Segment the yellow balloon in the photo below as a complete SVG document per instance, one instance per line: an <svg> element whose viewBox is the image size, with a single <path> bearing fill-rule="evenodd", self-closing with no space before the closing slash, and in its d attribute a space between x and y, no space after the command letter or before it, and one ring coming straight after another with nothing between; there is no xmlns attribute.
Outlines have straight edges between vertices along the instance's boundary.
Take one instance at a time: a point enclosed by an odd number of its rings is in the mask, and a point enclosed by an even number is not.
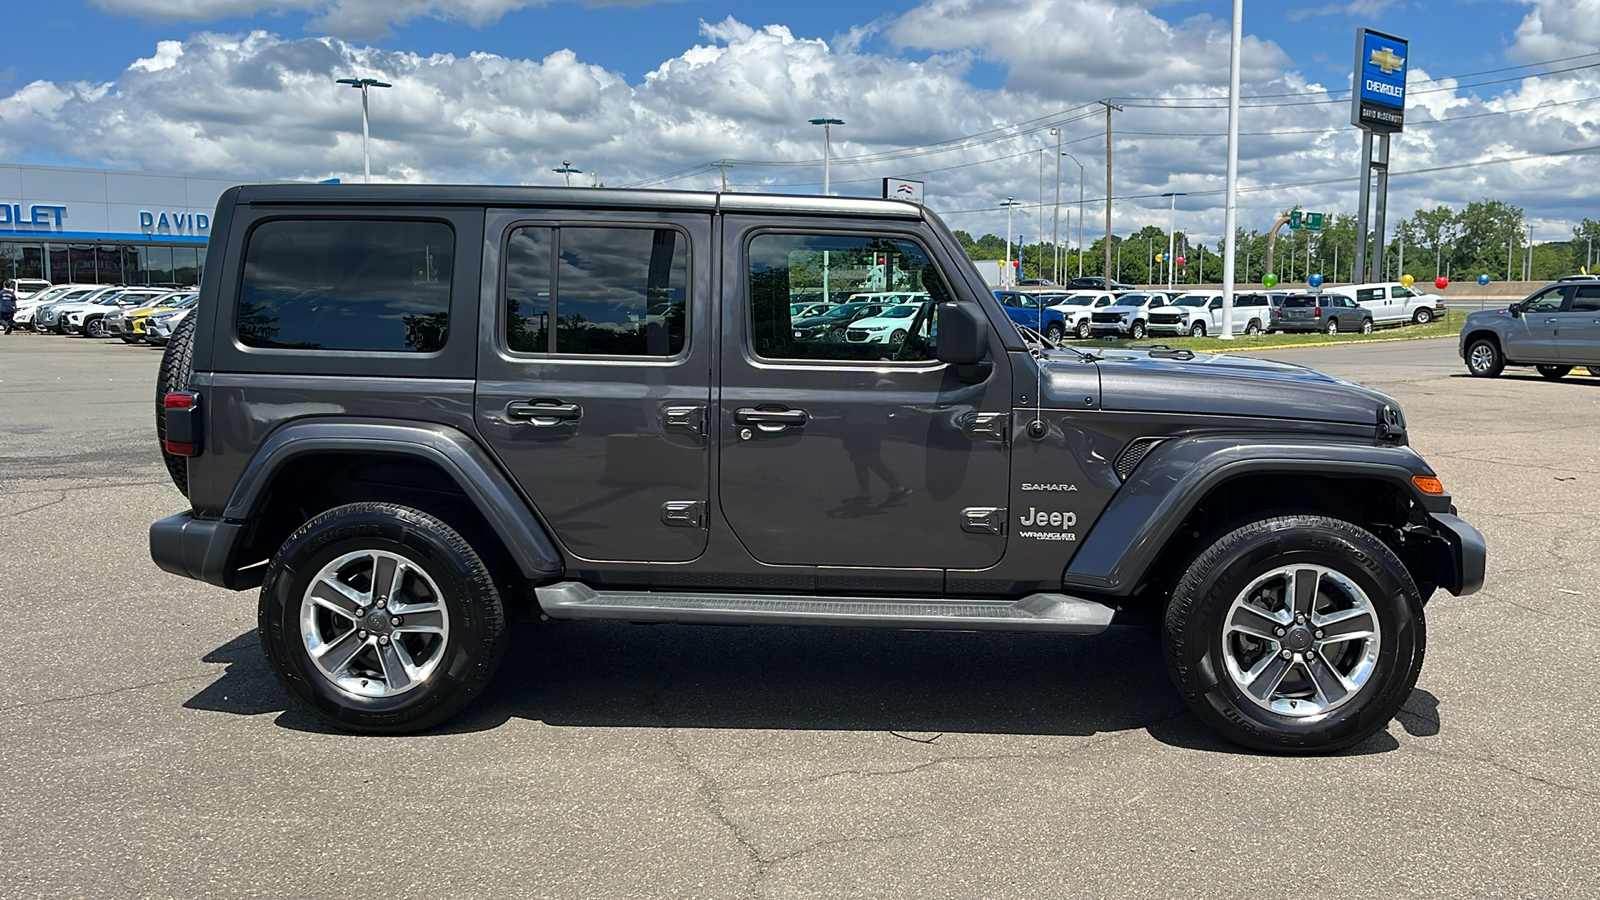
<svg viewBox="0 0 1600 900"><path fill-rule="evenodd" d="M1409 274L1403 274L1400 279L1401 284L1407 288L1411 287L1414 282L1414 277Z"/></svg>

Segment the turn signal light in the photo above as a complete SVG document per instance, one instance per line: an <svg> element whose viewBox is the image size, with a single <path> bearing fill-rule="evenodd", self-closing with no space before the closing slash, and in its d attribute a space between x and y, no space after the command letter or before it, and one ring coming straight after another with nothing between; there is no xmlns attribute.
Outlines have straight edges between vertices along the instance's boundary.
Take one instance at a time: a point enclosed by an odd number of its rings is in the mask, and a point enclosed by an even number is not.
<svg viewBox="0 0 1600 900"><path fill-rule="evenodd" d="M1417 475L1412 478L1413 484L1425 494L1436 495L1441 495L1446 493L1442 483L1437 477L1424 475Z"/></svg>
<svg viewBox="0 0 1600 900"><path fill-rule="evenodd" d="M191 457L198 455L198 423L195 418L197 411L197 395L189 392L169 392L162 397L163 414L165 419L165 437L162 444L166 452L174 456Z"/></svg>

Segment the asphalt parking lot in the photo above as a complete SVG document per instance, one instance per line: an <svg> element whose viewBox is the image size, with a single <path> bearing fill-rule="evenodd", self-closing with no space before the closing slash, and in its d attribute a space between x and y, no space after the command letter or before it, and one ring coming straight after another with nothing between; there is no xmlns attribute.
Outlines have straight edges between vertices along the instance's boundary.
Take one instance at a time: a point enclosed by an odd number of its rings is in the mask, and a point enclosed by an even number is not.
<svg viewBox="0 0 1600 900"><path fill-rule="evenodd" d="M1095 637L571 624L520 631L490 693L438 734L366 739L332 732L288 706L255 644L255 594L237 594L163 574L147 558L148 523L185 506L160 464L150 425L157 352L110 342L18 335L0 338L0 593L6 650L0 666L0 897L702 897L1379 896L1591 897L1600 894L1600 717L1590 711L1600 679L1600 544L1593 526L1600 495L1600 377L1549 382L1521 369L1495 380L1468 379L1450 339L1261 352L1384 389L1404 403L1414 443L1490 542L1487 589L1463 600L1440 594L1429 607L1429 653L1417 690L1388 730L1335 758L1281 759L1236 752L1193 719L1169 685L1150 634L1126 627Z"/></svg>

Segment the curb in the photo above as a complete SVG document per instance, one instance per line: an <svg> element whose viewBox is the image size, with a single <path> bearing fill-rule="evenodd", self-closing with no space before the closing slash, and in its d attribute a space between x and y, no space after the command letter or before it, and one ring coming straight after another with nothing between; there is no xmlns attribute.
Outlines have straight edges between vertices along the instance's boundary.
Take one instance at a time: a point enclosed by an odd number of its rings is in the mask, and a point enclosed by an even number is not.
<svg viewBox="0 0 1600 900"><path fill-rule="evenodd" d="M1435 336L1412 337L1375 338L1354 340L1340 340L1258 346L1237 349L1224 347L1213 351L1209 349L1205 352L1252 352L1266 350L1307 348L1308 347L1343 346L1367 344L1436 340L1451 338L1459 339L1459 335L1433 335Z"/></svg>

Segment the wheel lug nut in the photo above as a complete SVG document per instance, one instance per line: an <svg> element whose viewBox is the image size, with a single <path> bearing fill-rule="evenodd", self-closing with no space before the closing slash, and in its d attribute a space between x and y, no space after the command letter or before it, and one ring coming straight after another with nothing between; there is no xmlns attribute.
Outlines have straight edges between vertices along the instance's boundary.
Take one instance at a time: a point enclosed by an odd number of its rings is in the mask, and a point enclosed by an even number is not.
<svg viewBox="0 0 1600 900"><path fill-rule="evenodd" d="M1289 659L1293 658L1294 654L1289 649L1284 649L1281 653L1282 658Z"/></svg>
<svg viewBox="0 0 1600 900"><path fill-rule="evenodd" d="M1317 630L1314 634L1315 638L1319 640L1323 639L1325 633L1321 630Z"/></svg>
<svg viewBox="0 0 1600 900"><path fill-rule="evenodd" d="M394 616L391 620L391 624L395 626L400 626L403 622L402 617L398 616Z"/></svg>
<svg viewBox="0 0 1600 900"><path fill-rule="evenodd" d="M358 638L365 640L368 636L368 632L364 630L360 630L358 633Z"/></svg>
<svg viewBox="0 0 1600 900"><path fill-rule="evenodd" d="M386 635L380 636L379 641L380 644L386 645L390 643L390 638Z"/></svg>
<svg viewBox="0 0 1600 900"><path fill-rule="evenodd" d="M379 598L376 605L380 608L385 608L387 604L385 598Z"/></svg>
<svg viewBox="0 0 1600 900"><path fill-rule="evenodd" d="M1280 636L1284 636L1286 633L1286 629L1282 627L1278 627L1275 631L1276 635Z"/></svg>

